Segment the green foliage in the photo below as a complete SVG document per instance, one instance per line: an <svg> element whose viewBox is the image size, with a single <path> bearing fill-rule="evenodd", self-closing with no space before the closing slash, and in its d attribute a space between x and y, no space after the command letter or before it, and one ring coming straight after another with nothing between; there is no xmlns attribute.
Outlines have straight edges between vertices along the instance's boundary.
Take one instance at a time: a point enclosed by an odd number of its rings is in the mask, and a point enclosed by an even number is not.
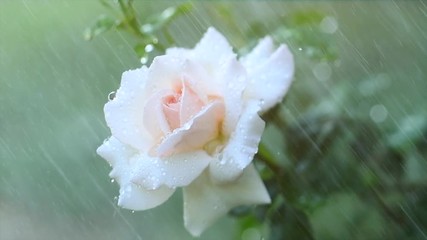
<svg viewBox="0 0 427 240"><path fill-rule="evenodd" d="M91 40L98 35L112 29L120 30L131 33L135 37L137 42L134 47L134 50L138 57L141 58L144 64L154 49L163 54L165 48L164 44L169 45L174 44L174 40L169 31L169 26L174 19L191 11L192 5L191 3L184 3L174 7L170 7L159 13L140 19L134 7L134 0L120 0L116 1L100 0L101 3L110 10L115 12L116 17L101 15L93 25L85 30L84 34L85 40ZM165 42L162 42L163 38Z"/></svg>

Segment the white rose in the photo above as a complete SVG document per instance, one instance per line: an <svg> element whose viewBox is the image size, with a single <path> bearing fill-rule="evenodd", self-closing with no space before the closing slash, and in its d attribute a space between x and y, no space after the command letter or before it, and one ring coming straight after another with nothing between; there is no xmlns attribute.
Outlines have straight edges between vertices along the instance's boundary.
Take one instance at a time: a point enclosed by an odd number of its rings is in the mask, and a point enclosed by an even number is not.
<svg viewBox="0 0 427 240"><path fill-rule="evenodd" d="M256 152L265 124L259 115L281 101L291 82L294 70L293 57L286 45L281 45L275 50L271 37L266 37L247 55L238 60L227 40L213 28L209 29L194 49L171 48L167 50L166 55L155 57L150 67L143 66L139 69L131 70L124 73L115 98L107 103L104 108L106 121L113 135L98 148L97 153L108 161L113 168L110 174L120 185L119 205L125 208L136 210L150 209L163 203L172 195L177 187L183 187L184 203L184 219L186 228L195 236L200 235L202 231L232 208L244 204L261 204L270 202L270 198L261 179L251 162Z"/></svg>

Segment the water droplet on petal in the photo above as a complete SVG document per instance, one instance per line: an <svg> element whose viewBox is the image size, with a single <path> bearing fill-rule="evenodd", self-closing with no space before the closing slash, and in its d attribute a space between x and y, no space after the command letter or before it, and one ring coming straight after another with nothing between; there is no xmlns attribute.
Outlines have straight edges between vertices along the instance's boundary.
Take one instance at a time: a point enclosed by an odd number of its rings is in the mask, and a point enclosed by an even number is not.
<svg viewBox="0 0 427 240"><path fill-rule="evenodd" d="M108 100L111 101L115 98L116 94L116 93L117 92L113 91L109 93L108 96Z"/></svg>

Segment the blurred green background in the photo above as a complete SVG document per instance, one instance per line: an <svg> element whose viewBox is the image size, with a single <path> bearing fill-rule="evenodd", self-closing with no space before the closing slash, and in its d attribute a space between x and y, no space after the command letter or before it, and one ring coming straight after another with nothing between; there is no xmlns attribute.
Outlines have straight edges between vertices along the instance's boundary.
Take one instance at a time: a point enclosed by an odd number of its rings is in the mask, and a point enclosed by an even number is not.
<svg viewBox="0 0 427 240"><path fill-rule="evenodd" d="M282 108L283 114L295 120L301 132L316 125L310 123L313 114L339 115L355 121L340 127L363 135L363 145L390 145L403 159L386 164L384 172L394 184L396 178L403 179L402 191L381 193L380 197L388 204L403 211L402 221L409 224L408 228L400 226L389 218L379 206L366 203L361 194L373 184L385 188L389 185L370 173L369 163L355 160L365 156L348 149L347 138L340 136L331 153L322 156L329 160L298 177L303 182L311 182L313 174L322 173L315 181L318 185L302 184L299 196L322 186L322 179L336 184L319 206L306 212L316 239L393 239L427 239L427 161L426 157L427 75L427 7L424 1L322 1L318 2L240 1L207 1L193 3L193 10L177 19L169 26L177 46L192 47L198 41L208 26L216 26L238 50L255 40L262 34L276 31L287 23L286 18L297 12L314 11L323 14L318 28L329 36L328 41L338 56L333 59L311 58L305 45L310 40L322 42L316 38L318 29L308 29L308 40L291 42L297 61L296 80ZM108 93L117 89L122 71L141 66L133 50L136 40L126 32L110 31L88 42L83 39L83 32L100 15L109 12L99 1L80 0L74 1L50 0L19 1L0 0L0 239L192 239L183 227L181 194L177 193L165 204L153 210L135 213L116 207L118 186L110 181L108 175L110 168L106 162L96 155L95 150L110 133L104 121L103 109ZM255 239L253 232L239 232L240 225L235 218L225 217L202 235L201 239ZM287 144L292 148L287 150L282 145L286 143L270 125L263 139L279 159L288 152L305 151L303 140ZM177 1L142 1L135 4L139 16L144 17L181 3ZM352 185L352 170L359 172L366 169L364 181L369 187L360 189ZM371 136L371 127L378 132ZM350 171L343 173L342 166Z"/></svg>

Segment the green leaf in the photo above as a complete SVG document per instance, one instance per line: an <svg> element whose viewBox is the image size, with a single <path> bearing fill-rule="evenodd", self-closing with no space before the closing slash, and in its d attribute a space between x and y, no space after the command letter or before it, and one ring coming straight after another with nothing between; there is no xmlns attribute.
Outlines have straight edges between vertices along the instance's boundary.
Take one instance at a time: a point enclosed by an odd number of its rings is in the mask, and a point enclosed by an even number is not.
<svg viewBox="0 0 427 240"><path fill-rule="evenodd" d="M183 15L189 12L192 8L192 4L190 3L185 3L175 7L170 7L166 9L161 13L148 19L144 25L142 25L140 29L142 33L148 34L152 34L152 33L157 31L162 28L167 26L173 19L181 15Z"/></svg>
<svg viewBox="0 0 427 240"><path fill-rule="evenodd" d="M87 40L91 40L96 36L109 30L115 26L119 24L118 21L110 17L105 15L101 15L92 26L86 29L84 33L84 38Z"/></svg>

